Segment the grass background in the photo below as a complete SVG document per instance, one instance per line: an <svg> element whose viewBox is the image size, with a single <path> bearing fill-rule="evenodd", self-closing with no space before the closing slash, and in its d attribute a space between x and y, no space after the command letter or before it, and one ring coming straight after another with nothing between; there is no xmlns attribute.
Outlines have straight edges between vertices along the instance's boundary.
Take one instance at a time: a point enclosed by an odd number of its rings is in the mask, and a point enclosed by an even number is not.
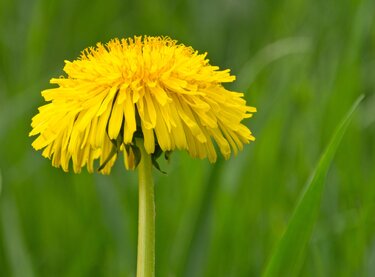
<svg viewBox="0 0 375 277"><path fill-rule="evenodd" d="M253 131L257 140L236 157L226 162L220 160L213 166L206 161L193 160L184 152L173 153L171 164L162 164L168 176L155 172L157 219L156 244L157 258L157 276L259 276L263 271L277 243L285 230L302 191L333 131L358 95L365 94L365 99L345 135L329 172L316 225L301 270L301 276L373 276L375 269L375 25L374 17L375 2L347 0L338 1L264 0L151 1L0 0L0 276L134 276L136 263L137 209L137 177L134 172L125 172L119 161L110 176L65 174L32 149L29 135L31 118L43 101L39 91L50 87L49 79L63 74L63 60L74 60L84 48L112 38L145 34L152 35L168 35L203 52L207 51L212 64L231 69L238 79L230 88L245 92L248 103L257 107L258 111L254 118L245 122Z"/></svg>

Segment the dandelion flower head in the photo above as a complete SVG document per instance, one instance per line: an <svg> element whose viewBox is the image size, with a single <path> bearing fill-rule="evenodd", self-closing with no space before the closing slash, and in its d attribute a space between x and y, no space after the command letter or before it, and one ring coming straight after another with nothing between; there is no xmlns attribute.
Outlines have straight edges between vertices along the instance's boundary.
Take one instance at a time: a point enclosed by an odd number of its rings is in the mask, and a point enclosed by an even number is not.
<svg viewBox="0 0 375 277"><path fill-rule="evenodd" d="M86 165L89 172L93 172L95 159L104 165L101 173L108 174L118 155L123 152L126 169L135 167L134 138L139 137L143 138L145 150L151 155L159 151L185 150L193 157L208 158L211 163L217 160L216 146L226 159L230 157L232 150L235 154L254 138L250 130L241 121L252 116L256 109L246 105L243 94L225 89L222 84L234 81L235 77L230 74L229 70L219 70L219 67L210 65L205 53L201 54L194 50L167 37L135 37L126 39L114 39L104 45L99 43L94 47L85 49L77 60L65 62L64 70L67 76L51 79L50 83L58 86L41 92L47 103L39 108L39 112L32 120L32 129L30 136L39 135L31 145L37 150L43 149L42 155L52 160L52 165L68 171L71 160L74 172L78 173Z"/></svg>

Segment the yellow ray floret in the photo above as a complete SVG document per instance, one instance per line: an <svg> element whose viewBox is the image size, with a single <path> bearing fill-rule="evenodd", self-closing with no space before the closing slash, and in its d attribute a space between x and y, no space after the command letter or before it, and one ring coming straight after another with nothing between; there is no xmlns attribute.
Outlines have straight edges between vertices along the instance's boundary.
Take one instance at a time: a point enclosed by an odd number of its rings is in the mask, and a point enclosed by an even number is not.
<svg viewBox="0 0 375 277"><path fill-rule="evenodd" d="M136 37L127 39L113 39L105 45L98 43L95 48L84 49L79 58L72 62L66 60L64 70L68 77L52 78L50 82L58 87L42 91L43 98L49 103L39 108L39 112L32 120L31 136L38 135L32 145L36 150L43 149L43 156L50 158L53 165L67 171L71 160L74 172L79 172L85 165L90 173L94 170L94 161L99 159L101 163L106 162L102 172L108 175L120 151L124 153L125 166L131 169L134 165L134 154L125 150L125 145L132 145L135 136L143 137L146 151L151 155L158 146L162 151L185 150L193 157L208 158L210 162L215 162L217 158L214 141L225 158L229 158L232 150L236 153L241 150L244 144L255 139L249 129L240 121L251 116L257 109L247 106L242 93L226 90L221 84L236 80L229 72L210 65L206 56L167 37ZM120 146L113 151L115 145Z"/></svg>

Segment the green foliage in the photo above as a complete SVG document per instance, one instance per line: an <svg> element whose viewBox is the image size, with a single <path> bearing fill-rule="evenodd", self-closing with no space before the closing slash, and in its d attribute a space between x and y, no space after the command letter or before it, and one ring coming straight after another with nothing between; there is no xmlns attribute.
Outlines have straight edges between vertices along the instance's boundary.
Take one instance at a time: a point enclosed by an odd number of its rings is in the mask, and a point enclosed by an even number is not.
<svg viewBox="0 0 375 277"><path fill-rule="evenodd" d="M259 109L253 119L246 121L256 136L256 142L246 146L237 157L211 165L207 161L193 160L186 153L175 151L170 162L158 159L167 176L155 170L157 276L258 276L262 274L277 244L293 218L292 214L304 185L340 120L358 96L365 93L366 98L350 124L328 172L325 188L322 192L321 206L316 212L316 223L301 259L300 276L371 276L375 269L375 169L375 77L375 42L374 1L325 1L269 0L147 1L1 0L0 8L0 276L134 276L136 264L137 220L137 175L133 172L125 172L121 158L109 176L66 173L52 167L50 162L33 150L29 136L31 118L43 101L39 91L50 87L48 80L63 74L63 61L75 59L82 49L99 41L105 42L112 38L144 34L155 35L168 35L203 52L207 51L212 64L231 69L238 79L230 88L244 91L247 102ZM283 252L284 257L294 256L292 247ZM306 220L305 225L296 229L309 228L310 220Z"/></svg>
<svg viewBox="0 0 375 277"><path fill-rule="evenodd" d="M306 190L303 194L301 200L294 211L285 233L273 253L270 261L263 276L298 276L299 268L304 257L306 244L308 243L318 214L321 198L323 192L326 176L331 163L352 116L356 108L363 98L362 95L355 103L341 123L338 127L331 141L324 152L307 186Z"/></svg>

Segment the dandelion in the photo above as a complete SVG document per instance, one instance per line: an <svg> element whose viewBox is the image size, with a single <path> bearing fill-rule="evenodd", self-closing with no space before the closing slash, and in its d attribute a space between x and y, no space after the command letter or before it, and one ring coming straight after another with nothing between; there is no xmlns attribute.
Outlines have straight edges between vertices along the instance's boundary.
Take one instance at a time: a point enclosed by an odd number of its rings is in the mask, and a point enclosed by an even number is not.
<svg viewBox="0 0 375 277"><path fill-rule="evenodd" d="M42 91L43 98L49 103L39 108L39 112L32 120L32 129L30 136L39 135L31 145L37 150L43 149L42 155L52 160L52 165L68 172L70 162L74 172L78 174L85 165L90 173L95 170L95 161L99 159L98 170L104 174L109 174L118 156L122 153L126 169L135 169L139 163L140 181L139 186L140 194L139 237L153 236L153 230L147 230L140 225L149 225L153 229L153 188L151 174L152 163L157 166L156 159L161 153L168 153L176 149L185 150L193 157L206 158L213 163L217 160L216 146L226 160L232 153L236 154L247 143L254 140L251 131L241 123L243 119L251 117L257 109L246 105L243 94L225 89L222 84L235 81L235 76L231 75L229 70L219 70L219 67L210 65L206 53L200 54L195 50L167 37L145 37L114 39L104 45L99 43L94 47L85 49L76 61L65 61L64 71L68 76L50 79L57 87ZM144 272L140 273L144 259L153 259L153 242L143 238L138 245L138 276L153 276L153 269L145 267ZM146 248L146 257L140 258L141 247Z"/></svg>
<svg viewBox="0 0 375 277"><path fill-rule="evenodd" d="M101 173L108 174L118 155L123 151L126 168L135 168L134 142L135 137L143 138L145 150L149 154L153 154L159 149L164 152L177 149L186 150L193 157L208 158L210 162L216 162L217 156L213 140L217 145L224 158L229 158L232 150L235 154L244 144L255 139L249 129L240 121L251 116L255 108L247 106L242 93L233 92L223 88L222 83L231 82L236 79L226 70L220 71L218 67L210 65L205 54L199 54L191 48L164 37L136 37L132 39L114 39L105 45L98 43L96 47L85 49L78 60L65 62L64 70L68 77L52 78L51 82L59 87L43 90L42 95L49 103L39 108L39 113L33 118L31 135L39 135L32 145L36 150L43 149L43 156L52 159L52 164L67 171L71 160L74 172L79 173L85 165L90 173L94 171L94 161L98 159L103 167Z"/></svg>

